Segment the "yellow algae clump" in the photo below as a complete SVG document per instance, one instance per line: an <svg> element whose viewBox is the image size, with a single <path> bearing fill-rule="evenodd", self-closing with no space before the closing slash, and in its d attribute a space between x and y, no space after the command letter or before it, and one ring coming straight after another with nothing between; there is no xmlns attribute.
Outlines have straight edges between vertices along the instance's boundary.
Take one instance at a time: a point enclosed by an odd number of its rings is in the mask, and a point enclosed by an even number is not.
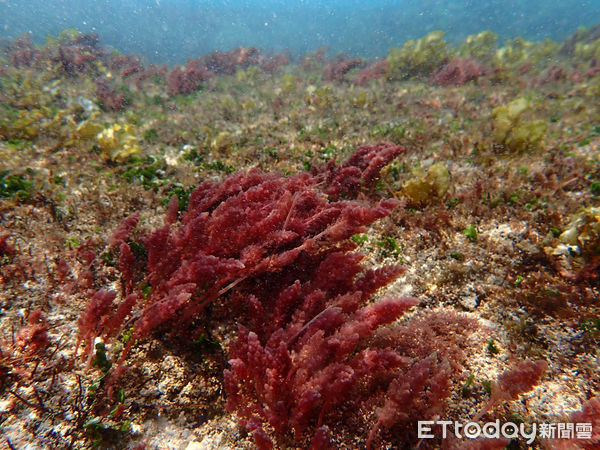
<svg viewBox="0 0 600 450"><path fill-rule="evenodd" d="M438 30L431 32L422 38L416 41L410 40L405 43L401 49L395 48L391 49L387 60L389 69L390 78L402 80L417 76L428 76L436 69L445 63L452 55L451 49L443 39L445 32Z"/></svg>
<svg viewBox="0 0 600 450"><path fill-rule="evenodd" d="M281 81L282 88L284 92L290 93L296 90L297 84L296 78L294 75L287 73L282 76Z"/></svg>
<svg viewBox="0 0 600 450"><path fill-rule="evenodd" d="M215 138L211 140L210 145L211 149L218 152L227 152L233 142L233 138L232 134L228 131L220 131Z"/></svg>
<svg viewBox="0 0 600 450"><path fill-rule="evenodd" d="M256 66L252 66L244 70L238 70L236 73L236 80L241 83L248 84L246 85L254 86L260 77L260 69Z"/></svg>
<svg viewBox="0 0 600 450"><path fill-rule="evenodd" d="M44 46L48 48L56 48L62 45L67 45L75 41L81 34L77 29L73 28L68 28L60 31L57 37L50 35L47 36Z"/></svg>
<svg viewBox="0 0 600 450"><path fill-rule="evenodd" d="M93 122L89 120L86 120L79 123L74 132L75 137L85 140L91 140L93 139L104 130L103 126L101 124Z"/></svg>
<svg viewBox="0 0 600 450"><path fill-rule="evenodd" d="M512 101L505 106L496 107L492 112L494 123L493 138L497 144L503 145L509 150L517 152L539 147L547 130L547 123L541 120L531 121L522 120L522 116L524 112L530 109L530 102L522 97Z"/></svg>
<svg viewBox="0 0 600 450"><path fill-rule="evenodd" d="M37 137L39 130L39 124L42 117L37 114L38 110L29 111L27 110L19 110L15 119L15 120L11 122L7 121L5 125L0 124L0 134L10 138L28 139L31 140Z"/></svg>
<svg viewBox="0 0 600 450"><path fill-rule="evenodd" d="M334 103L333 92L329 86L320 87L316 87L313 85L306 86L304 99L307 104L316 108L323 109L331 107Z"/></svg>
<svg viewBox="0 0 600 450"><path fill-rule="evenodd" d="M109 158L114 161L123 161L135 154L138 154L142 151L137 143L137 138L134 133L133 127L128 124L124 125L116 124L101 131L96 137L97 142L103 156Z"/></svg>
<svg viewBox="0 0 600 450"><path fill-rule="evenodd" d="M423 204L439 198L443 197L447 191L450 185L450 175L446 167L440 163L436 163L429 168L425 175L420 169L416 171L417 178L411 179L405 182L402 187L402 193L414 204Z"/></svg>
<svg viewBox="0 0 600 450"><path fill-rule="evenodd" d="M464 57L469 57L474 58L482 62L489 62L493 57L496 50L498 35L489 30L487 30L475 35L469 35L464 42L460 44L458 51L459 56Z"/></svg>
<svg viewBox="0 0 600 450"><path fill-rule="evenodd" d="M590 42L578 42L575 44L574 55L577 59L585 61L590 61L594 59L600 57L600 39L597 39Z"/></svg>
<svg viewBox="0 0 600 450"><path fill-rule="evenodd" d="M600 207L588 207L578 212L573 218L563 233L559 236L559 240L565 244L579 247L582 254L587 255L596 255L600 254Z"/></svg>
<svg viewBox="0 0 600 450"><path fill-rule="evenodd" d="M369 99L368 95L366 91L359 91L359 92L349 98L350 105L355 108L357 108L361 109L369 106Z"/></svg>
<svg viewBox="0 0 600 450"><path fill-rule="evenodd" d="M96 141L98 134L104 130L104 127L100 124L94 121L92 116L90 119L84 120L77 124L72 120L69 121L69 127L68 138L63 145L70 146L74 145L77 143L83 141Z"/></svg>
<svg viewBox="0 0 600 450"><path fill-rule="evenodd" d="M543 63L550 58L556 57L561 45L555 42L550 39L546 39L541 42L533 42L527 41L521 37L516 37L507 41L504 46L498 49L494 56L494 64L500 66L509 66L516 67L526 63L530 63L535 65Z"/></svg>
<svg viewBox="0 0 600 450"><path fill-rule="evenodd" d="M504 143L508 137L515 124L519 119L522 113L526 111L530 106L525 98L519 98L514 100L505 106L495 108L492 113L495 120L494 123L494 131L493 135L496 142L500 143Z"/></svg>

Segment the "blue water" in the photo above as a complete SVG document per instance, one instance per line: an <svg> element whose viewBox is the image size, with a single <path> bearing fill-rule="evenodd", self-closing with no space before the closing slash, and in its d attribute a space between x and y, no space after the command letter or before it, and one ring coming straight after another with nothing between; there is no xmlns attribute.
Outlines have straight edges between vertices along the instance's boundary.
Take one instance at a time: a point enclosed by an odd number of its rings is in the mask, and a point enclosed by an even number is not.
<svg viewBox="0 0 600 450"><path fill-rule="evenodd" d="M417 38L434 29L444 29L447 41L456 42L471 34L490 28L504 39L520 35L531 40L541 40L548 37L559 40L574 32L578 26L589 26L600 22L600 0L451 0L289 0L215 1L193 0L0 0L0 37L13 38L28 32L37 43L43 43L47 36L72 27L82 32L97 32L102 42L124 51L145 55L149 61L175 63L216 50L227 50L240 46L256 46L264 50L289 50L295 55L325 47L331 52L345 52L366 57L385 55L391 46L399 46L408 39Z"/></svg>

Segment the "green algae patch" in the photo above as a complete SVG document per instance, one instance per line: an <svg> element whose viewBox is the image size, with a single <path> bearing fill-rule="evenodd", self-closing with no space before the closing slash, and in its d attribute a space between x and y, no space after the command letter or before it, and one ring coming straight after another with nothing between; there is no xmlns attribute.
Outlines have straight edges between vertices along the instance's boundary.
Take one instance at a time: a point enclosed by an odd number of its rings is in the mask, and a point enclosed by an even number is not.
<svg viewBox="0 0 600 450"><path fill-rule="evenodd" d="M462 57L467 57L474 58L482 62L490 62L495 54L497 46L498 36L490 30L486 30L477 34L468 36L458 49L458 55Z"/></svg>
<svg viewBox="0 0 600 450"><path fill-rule="evenodd" d="M98 133L96 137L98 145L102 153L102 156L118 162L127 160L131 156L141 153L135 132L132 126L128 124L125 125L115 124Z"/></svg>
<svg viewBox="0 0 600 450"><path fill-rule="evenodd" d="M405 182L402 187L402 193L414 204L424 204L443 197L449 188L450 184L450 174L444 165L440 163L436 163L430 167L425 174L421 170L417 170L416 177Z"/></svg>
<svg viewBox="0 0 600 450"><path fill-rule="evenodd" d="M507 41L504 46L496 50L493 60L496 66L506 66L514 68L518 67L524 64L541 65L550 58L555 57L561 45L549 39L539 42L534 42L528 41L519 36Z"/></svg>
<svg viewBox="0 0 600 450"><path fill-rule="evenodd" d="M493 137L496 144L501 145L513 152L521 152L540 147L548 127L545 121L541 120L528 121L523 119L523 114L531 108L529 101L521 96L506 105L495 108L492 112L494 130L493 131Z"/></svg>
<svg viewBox="0 0 600 450"><path fill-rule="evenodd" d="M451 58L452 54L452 50L443 39L445 32L438 30L429 33L421 39L407 41L400 49L396 48L391 48L387 61L388 61L390 78L400 80L418 76L427 76Z"/></svg>

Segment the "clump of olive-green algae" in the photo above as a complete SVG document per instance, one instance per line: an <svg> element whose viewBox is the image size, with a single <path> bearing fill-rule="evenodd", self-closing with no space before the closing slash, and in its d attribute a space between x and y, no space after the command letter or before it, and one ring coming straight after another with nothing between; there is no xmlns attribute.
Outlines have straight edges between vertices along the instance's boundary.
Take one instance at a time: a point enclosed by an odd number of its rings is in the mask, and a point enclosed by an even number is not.
<svg viewBox="0 0 600 450"><path fill-rule="evenodd" d="M411 40L407 41L401 48L391 48L388 58L389 75L391 79L401 80L419 76L428 76L436 69L449 60L453 52L451 48L443 39L445 32L437 30L429 33L425 36L415 41Z"/></svg>
<svg viewBox="0 0 600 450"><path fill-rule="evenodd" d="M493 122L494 128L493 135L495 142L514 152L521 152L526 150L539 148L547 130L547 125L545 121L541 120L525 120L523 116L525 112L531 109L530 103L527 99L520 97L510 102L506 105L495 108L492 112Z"/></svg>

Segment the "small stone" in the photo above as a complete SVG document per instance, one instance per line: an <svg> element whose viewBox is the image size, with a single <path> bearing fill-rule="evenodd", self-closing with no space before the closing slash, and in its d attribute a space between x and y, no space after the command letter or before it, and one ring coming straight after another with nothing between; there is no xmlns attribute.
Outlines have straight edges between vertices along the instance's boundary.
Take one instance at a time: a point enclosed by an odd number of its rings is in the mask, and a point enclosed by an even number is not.
<svg viewBox="0 0 600 450"><path fill-rule="evenodd" d="M471 291L466 293L460 297L459 301L460 305L468 311L472 311L477 307L479 303L479 299L477 294Z"/></svg>

